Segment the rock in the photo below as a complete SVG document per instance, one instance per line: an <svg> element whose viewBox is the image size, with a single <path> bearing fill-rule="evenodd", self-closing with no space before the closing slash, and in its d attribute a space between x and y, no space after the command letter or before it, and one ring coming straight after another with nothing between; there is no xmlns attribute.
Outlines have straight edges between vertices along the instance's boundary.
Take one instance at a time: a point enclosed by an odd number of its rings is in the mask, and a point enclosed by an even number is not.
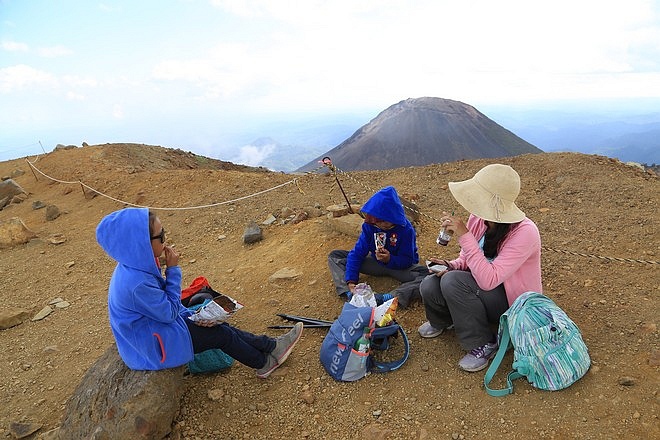
<svg viewBox="0 0 660 440"><path fill-rule="evenodd" d="M183 374L185 367L154 371L138 371L128 369L119 356L114 343L88 370L66 405L65 414L60 428L59 439L163 439L171 430L171 425L178 411L184 390Z"/></svg>
<svg viewBox="0 0 660 440"><path fill-rule="evenodd" d="M326 208L326 210L332 214L332 217L341 217L347 214L348 214L348 207L345 205L331 205Z"/></svg>
<svg viewBox="0 0 660 440"><path fill-rule="evenodd" d="M60 216L60 211L58 207L54 205L47 205L46 208L46 221L50 221L54 220Z"/></svg>
<svg viewBox="0 0 660 440"><path fill-rule="evenodd" d="M295 215L295 213L292 209L288 207L284 207L281 211L280 216L285 218L291 216Z"/></svg>
<svg viewBox="0 0 660 440"><path fill-rule="evenodd" d="M38 438L40 440L59 440L59 428L55 428L41 434Z"/></svg>
<svg viewBox="0 0 660 440"><path fill-rule="evenodd" d="M40 310L31 320L32 321L38 321L43 319L53 312L53 310L50 306L46 306Z"/></svg>
<svg viewBox="0 0 660 440"><path fill-rule="evenodd" d="M4 221L0 220L0 248L7 248L26 243L37 236L34 232L28 229L20 218L14 217Z"/></svg>
<svg viewBox="0 0 660 440"><path fill-rule="evenodd" d="M40 424L32 423L28 423L10 422L9 429L11 434L13 438L17 439L21 439L29 436L39 430L43 426Z"/></svg>
<svg viewBox="0 0 660 440"><path fill-rule="evenodd" d="M650 354L649 357L649 365L655 367L660 366L660 350L656 349L653 349Z"/></svg>
<svg viewBox="0 0 660 440"><path fill-rule="evenodd" d="M286 267L277 271L269 277L269 280L272 281L288 279L293 279L298 277L302 275L302 273L290 268Z"/></svg>
<svg viewBox="0 0 660 440"><path fill-rule="evenodd" d="M25 174L25 170L19 168L14 170L11 173L11 177L12 179L18 177L19 177Z"/></svg>
<svg viewBox="0 0 660 440"><path fill-rule="evenodd" d="M76 145L69 145L57 144L53 151L66 150L68 150L78 148Z"/></svg>
<svg viewBox="0 0 660 440"><path fill-rule="evenodd" d="M0 210L2 209L10 203L10 198L8 195L7 197L1 198L0 201Z"/></svg>
<svg viewBox="0 0 660 440"><path fill-rule="evenodd" d="M315 401L315 396L309 390L305 390L307 391L302 392L300 396L301 400L307 404L310 405L314 403Z"/></svg>
<svg viewBox="0 0 660 440"><path fill-rule="evenodd" d="M618 379L618 381L619 385L626 386L631 386L635 385L636 381L634 378L626 376L623 376Z"/></svg>
<svg viewBox="0 0 660 440"><path fill-rule="evenodd" d="M276 221L276 217L274 215L270 214L262 223L262 225L269 226L275 222Z"/></svg>
<svg viewBox="0 0 660 440"><path fill-rule="evenodd" d="M13 204L19 204L23 202L23 201L27 199L27 194L19 194L14 196L13 196L10 203Z"/></svg>
<svg viewBox="0 0 660 440"><path fill-rule="evenodd" d="M27 194L20 185L19 185L12 179L8 179L0 182L0 199L7 197L11 200L15 196L21 194Z"/></svg>
<svg viewBox="0 0 660 440"><path fill-rule="evenodd" d="M292 224L296 224L308 219L308 215L306 212L302 211L295 215L291 221Z"/></svg>
<svg viewBox="0 0 660 440"><path fill-rule="evenodd" d="M224 396L225 395L224 390L215 388L217 389L213 389L209 390L207 394L210 400L215 401L221 400Z"/></svg>
<svg viewBox="0 0 660 440"><path fill-rule="evenodd" d="M4 330L15 326L20 324L28 318L30 313L29 311L24 309L18 308L11 308L7 309L0 310L0 330Z"/></svg>
<svg viewBox="0 0 660 440"><path fill-rule="evenodd" d="M253 221L248 224L245 230L243 236L243 240L244 244L249 244L261 241L263 238L262 229Z"/></svg>
<svg viewBox="0 0 660 440"><path fill-rule="evenodd" d="M32 209L35 210L41 209L47 206L41 201L39 200L32 202Z"/></svg>
<svg viewBox="0 0 660 440"><path fill-rule="evenodd" d="M67 239L66 238L63 234L57 233L58 234L54 234L48 238L48 242L52 244L56 245L64 243Z"/></svg>
<svg viewBox="0 0 660 440"><path fill-rule="evenodd" d="M315 218L319 217L323 215L323 211L319 208L315 206L308 206L303 208L303 211L307 214L308 218Z"/></svg>
<svg viewBox="0 0 660 440"><path fill-rule="evenodd" d="M331 218L330 223L331 228L348 236L356 238L360 235L363 222L363 219L359 215L355 214L350 214L341 217Z"/></svg>

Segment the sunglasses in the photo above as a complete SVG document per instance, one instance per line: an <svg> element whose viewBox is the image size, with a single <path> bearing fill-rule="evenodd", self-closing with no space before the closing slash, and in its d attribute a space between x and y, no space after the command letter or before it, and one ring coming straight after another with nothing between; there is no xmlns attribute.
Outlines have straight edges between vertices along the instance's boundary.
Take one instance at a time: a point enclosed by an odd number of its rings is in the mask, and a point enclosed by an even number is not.
<svg viewBox="0 0 660 440"><path fill-rule="evenodd" d="M152 240L160 239L160 243L164 243L165 239L165 230L166 229L162 228L159 234L151 237L149 238Z"/></svg>

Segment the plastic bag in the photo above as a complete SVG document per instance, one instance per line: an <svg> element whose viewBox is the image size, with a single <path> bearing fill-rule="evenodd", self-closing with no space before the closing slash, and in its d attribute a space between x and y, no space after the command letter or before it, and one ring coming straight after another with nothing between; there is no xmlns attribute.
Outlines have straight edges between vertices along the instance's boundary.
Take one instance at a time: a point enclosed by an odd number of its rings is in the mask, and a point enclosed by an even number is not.
<svg viewBox="0 0 660 440"><path fill-rule="evenodd" d="M350 304L357 307L376 307L376 302L373 291L369 285L365 283L360 283L355 286L353 294L351 299Z"/></svg>

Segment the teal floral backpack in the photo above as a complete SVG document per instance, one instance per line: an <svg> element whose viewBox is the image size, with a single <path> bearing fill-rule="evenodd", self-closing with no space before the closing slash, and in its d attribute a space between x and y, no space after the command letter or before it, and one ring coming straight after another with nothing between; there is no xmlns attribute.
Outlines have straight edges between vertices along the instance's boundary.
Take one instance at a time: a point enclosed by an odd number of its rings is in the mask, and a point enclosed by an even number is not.
<svg viewBox="0 0 660 440"><path fill-rule="evenodd" d="M568 387L586 374L590 366L588 350L576 325L551 299L538 292L526 292L515 300L509 309L500 317L498 338L499 342L499 349L484 378L484 383L487 393L492 396L503 396L513 392L512 381L518 378L525 377L533 387L544 390L558 390ZM514 359L511 372L507 375L507 387L503 389L491 389L489 386L506 352L512 345L514 350Z"/></svg>

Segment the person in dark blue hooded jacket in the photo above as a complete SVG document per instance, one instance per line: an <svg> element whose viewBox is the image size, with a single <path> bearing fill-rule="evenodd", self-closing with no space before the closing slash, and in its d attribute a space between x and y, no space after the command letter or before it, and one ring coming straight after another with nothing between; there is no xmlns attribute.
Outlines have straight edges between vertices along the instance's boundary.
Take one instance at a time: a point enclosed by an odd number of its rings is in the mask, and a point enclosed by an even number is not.
<svg viewBox="0 0 660 440"><path fill-rule="evenodd" d="M365 218L360 235L352 250L333 250L328 256L328 263L337 294L350 299L355 287L359 282L359 273L375 276L389 276L403 283L390 293L376 295L376 299L379 304L395 296L399 297L399 305L405 307L415 298L419 298L419 283L428 273L427 267L417 265L419 260L416 242L416 233L414 227L406 217L403 206L394 187L388 185L375 193L360 209Z"/></svg>
<svg viewBox="0 0 660 440"><path fill-rule="evenodd" d="M220 349L233 358L247 366L255 369L258 377L265 378L284 362L301 336L302 324L294 327L290 332L277 338L273 338L263 335L257 336L224 323L201 321L194 322L187 318L193 313L183 306L180 301L182 272L178 264L179 256L172 247L165 245L165 231L158 217L146 208L125 208L103 217L96 230L97 241L107 254L118 263L110 280L108 300L109 321L120 356L128 367L135 370L158 370L180 366L189 363L195 354L211 349ZM164 254L166 263L165 277L163 277L158 258Z"/></svg>

